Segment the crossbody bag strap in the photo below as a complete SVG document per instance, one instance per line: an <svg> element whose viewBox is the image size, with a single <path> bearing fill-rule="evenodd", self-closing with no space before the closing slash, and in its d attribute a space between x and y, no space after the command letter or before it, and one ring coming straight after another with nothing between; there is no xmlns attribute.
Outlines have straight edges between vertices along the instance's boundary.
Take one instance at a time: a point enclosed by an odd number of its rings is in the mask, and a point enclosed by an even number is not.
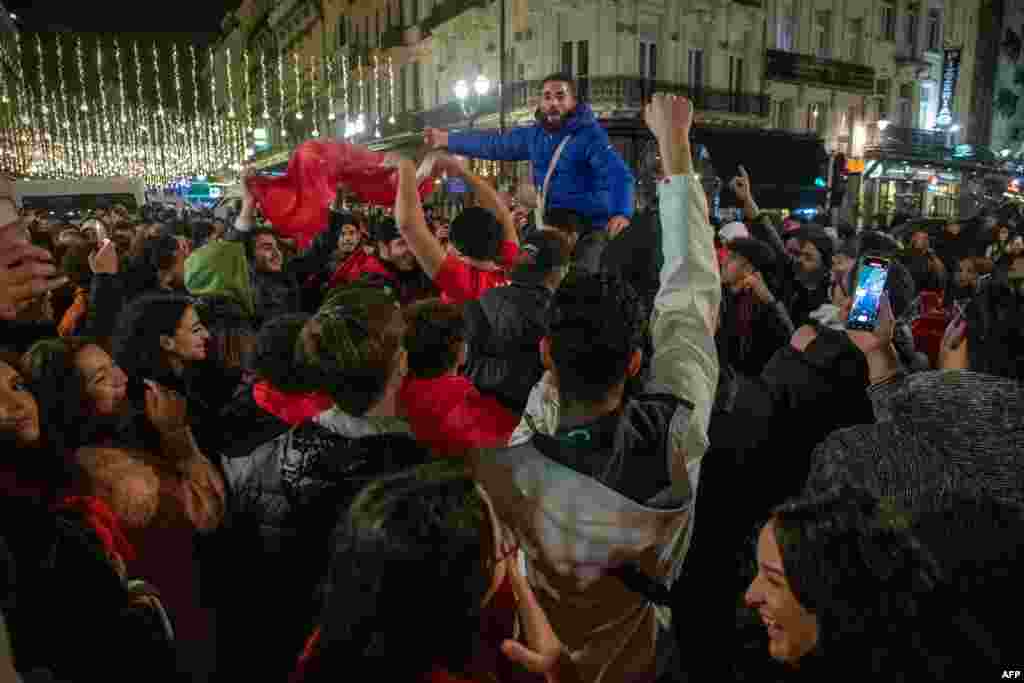
<svg viewBox="0 0 1024 683"><path fill-rule="evenodd" d="M547 195L550 182L559 159L564 149L572 137L572 135L567 135L559 144L556 148L549 165L538 200L538 205L535 211L535 225L539 228L543 227L544 223L544 214L546 210L547 202Z"/></svg>

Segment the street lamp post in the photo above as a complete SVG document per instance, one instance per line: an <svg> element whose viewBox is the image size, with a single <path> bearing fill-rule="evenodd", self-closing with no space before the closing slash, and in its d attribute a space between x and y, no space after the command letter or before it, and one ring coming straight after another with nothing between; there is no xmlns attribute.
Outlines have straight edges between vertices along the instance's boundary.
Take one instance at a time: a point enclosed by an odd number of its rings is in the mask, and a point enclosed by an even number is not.
<svg viewBox="0 0 1024 683"><path fill-rule="evenodd" d="M479 110L480 99L489 93L491 86L491 82L485 75L479 74L473 83L472 88L472 93L469 83L465 80L460 79L454 86L454 93L459 103L464 115L469 119L469 128L473 127L475 117Z"/></svg>

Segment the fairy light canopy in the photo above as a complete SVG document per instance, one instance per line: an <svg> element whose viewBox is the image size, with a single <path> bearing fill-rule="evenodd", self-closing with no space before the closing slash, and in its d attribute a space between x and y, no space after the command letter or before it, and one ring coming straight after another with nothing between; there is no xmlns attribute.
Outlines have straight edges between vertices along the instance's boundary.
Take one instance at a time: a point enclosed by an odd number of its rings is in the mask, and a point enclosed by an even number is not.
<svg viewBox="0 0 1024 683"><path fill-rule="evenodd" d="M0 46L0 58L9 67L0 69L0 172L22 177L65 179L96 177L130 177L143 179L150 187L166 187L185 179L239 170L254 155L254 137L259 128L273 128L279 147L294 146L309 138L336 133L348 137L379 131L383 120L395 123L395 62L387 53L373 54L367 62L340 53L312 59L301 55L228 48L219 54L187 44L125 42L111 36L51 34L18 34L9 46Z"/></svg>

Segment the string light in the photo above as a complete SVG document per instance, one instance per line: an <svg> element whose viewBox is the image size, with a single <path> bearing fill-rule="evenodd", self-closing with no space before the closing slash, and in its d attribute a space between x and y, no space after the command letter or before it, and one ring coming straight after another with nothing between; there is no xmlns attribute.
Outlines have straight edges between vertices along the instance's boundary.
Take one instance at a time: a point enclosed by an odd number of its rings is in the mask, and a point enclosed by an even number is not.
<svg viewBox="0 0 1024 683"><path fill-rule="evenodd" d="M260 59L262 83L262 93L263 111L262 118L266 121L270 120L268 89L267 70L265 60L265 52L260 52Z"/></svg>
<svg viewBox="0 0 1024 683"><path fill-rule="evenodd" d="M295 116L296 120L303 120L302 101L302 91L301 74L300 59L298 53L294 51L293 56L293 68L295 79Z"/></svg>
<svg viewBox="0 0 1024 683"><path fill-rule="evenodd" d="M285 115L286 111L285 100L284 69L284 56L281 52L278 56L278 62L277 69L278 73L279 95L279 116L282 138L287 138L287 131L285 127Z"/></svg>
<svg viewBox="0 0 1024 683"><path fill-rule="evenodd" d="M381 122L381 113L382 107L380 81L381 81L380 64L379 56L374 53L373 60L374 64L373 73L373 97L372 101L376 111L376 127L378 134Z"/></svg>
<svg viewBox="0 0 1024 683"><path fill-rule="evenodd" d="M389 54L388 59L388 78L389 100L389 117L388 122L393 125L397 122L394 114L397 109L396 107L395 88L395 79L393 58Z"/></svg>
<svg viewBox="0 0 1024 683"><path fill-rule="evenodd" d="M363 108L365 104L364 97L364 79L365 75L362 71L360 56L357 56L356 61L357 93L358 95L357 102L359 109L358 118L362 118Z"/></svg>
<svg viewBox="0 0 1024 683"><path fill-rule="evenodd" d="M336 119L335 109L336 87L334 76L334 61L332 57L328 56L325 60L326 74L328 86L328 120L333 123Z"/></svg>
<svg viewBox="0 0 1024 683"><path fill-rule="evenodd" d="M345 123L347 128L349 117L349 93L348 70L348 59L347 55L343 55L342 60L342 75L343 83L342 87L343 99L343 114Z"/></svg>
<svg viewBox="0 0 1024 683"><path fill-rule="evenodd" d="M216 63L214 51L211 46L208 50L209 57L210 85L210 102L211 110L215 115L218 110L216 98L217 83L216 74Z"/></svg>
<svg viewBox="0 0 1024 683"><path fill-rule="evenodd" d="M231 48L229 46L226 51L226 94L228 105L228 118L233 120L236 116L235 107L234 109L233 87L232 70L233 64Z"/></svg>
<svg viewBox="0 0 1024 683"><path fill-rule="evenodd" d="M317 64L315 56L310 56L310 82L312 109L313 126L312 137L319 137L319 115L317 91Z"/></svg>
<svg viewBox="0 0 1024 683"><path fill-rule="evenodd" d="M251 101L250 100L250 75L249 52L244 50L243 55L243 63L244 71L243 75L244 81L244 95L245 123L248 134L254 133L253 127Z"/></svg>

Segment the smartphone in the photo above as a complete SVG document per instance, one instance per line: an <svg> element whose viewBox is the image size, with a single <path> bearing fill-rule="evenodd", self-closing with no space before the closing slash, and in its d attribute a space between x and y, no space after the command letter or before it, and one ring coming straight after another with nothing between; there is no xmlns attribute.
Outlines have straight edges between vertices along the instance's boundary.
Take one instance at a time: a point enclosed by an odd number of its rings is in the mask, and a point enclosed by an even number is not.
<svg viewBox="0 0 1024 683"><path fill-rule="evenodd" d="M846 325L847 329L873 331L877 329L881 299L886 284L890 266L890 260L880 256L866 255L861 257L858 265L853 296L853 301Z"/></svg>

